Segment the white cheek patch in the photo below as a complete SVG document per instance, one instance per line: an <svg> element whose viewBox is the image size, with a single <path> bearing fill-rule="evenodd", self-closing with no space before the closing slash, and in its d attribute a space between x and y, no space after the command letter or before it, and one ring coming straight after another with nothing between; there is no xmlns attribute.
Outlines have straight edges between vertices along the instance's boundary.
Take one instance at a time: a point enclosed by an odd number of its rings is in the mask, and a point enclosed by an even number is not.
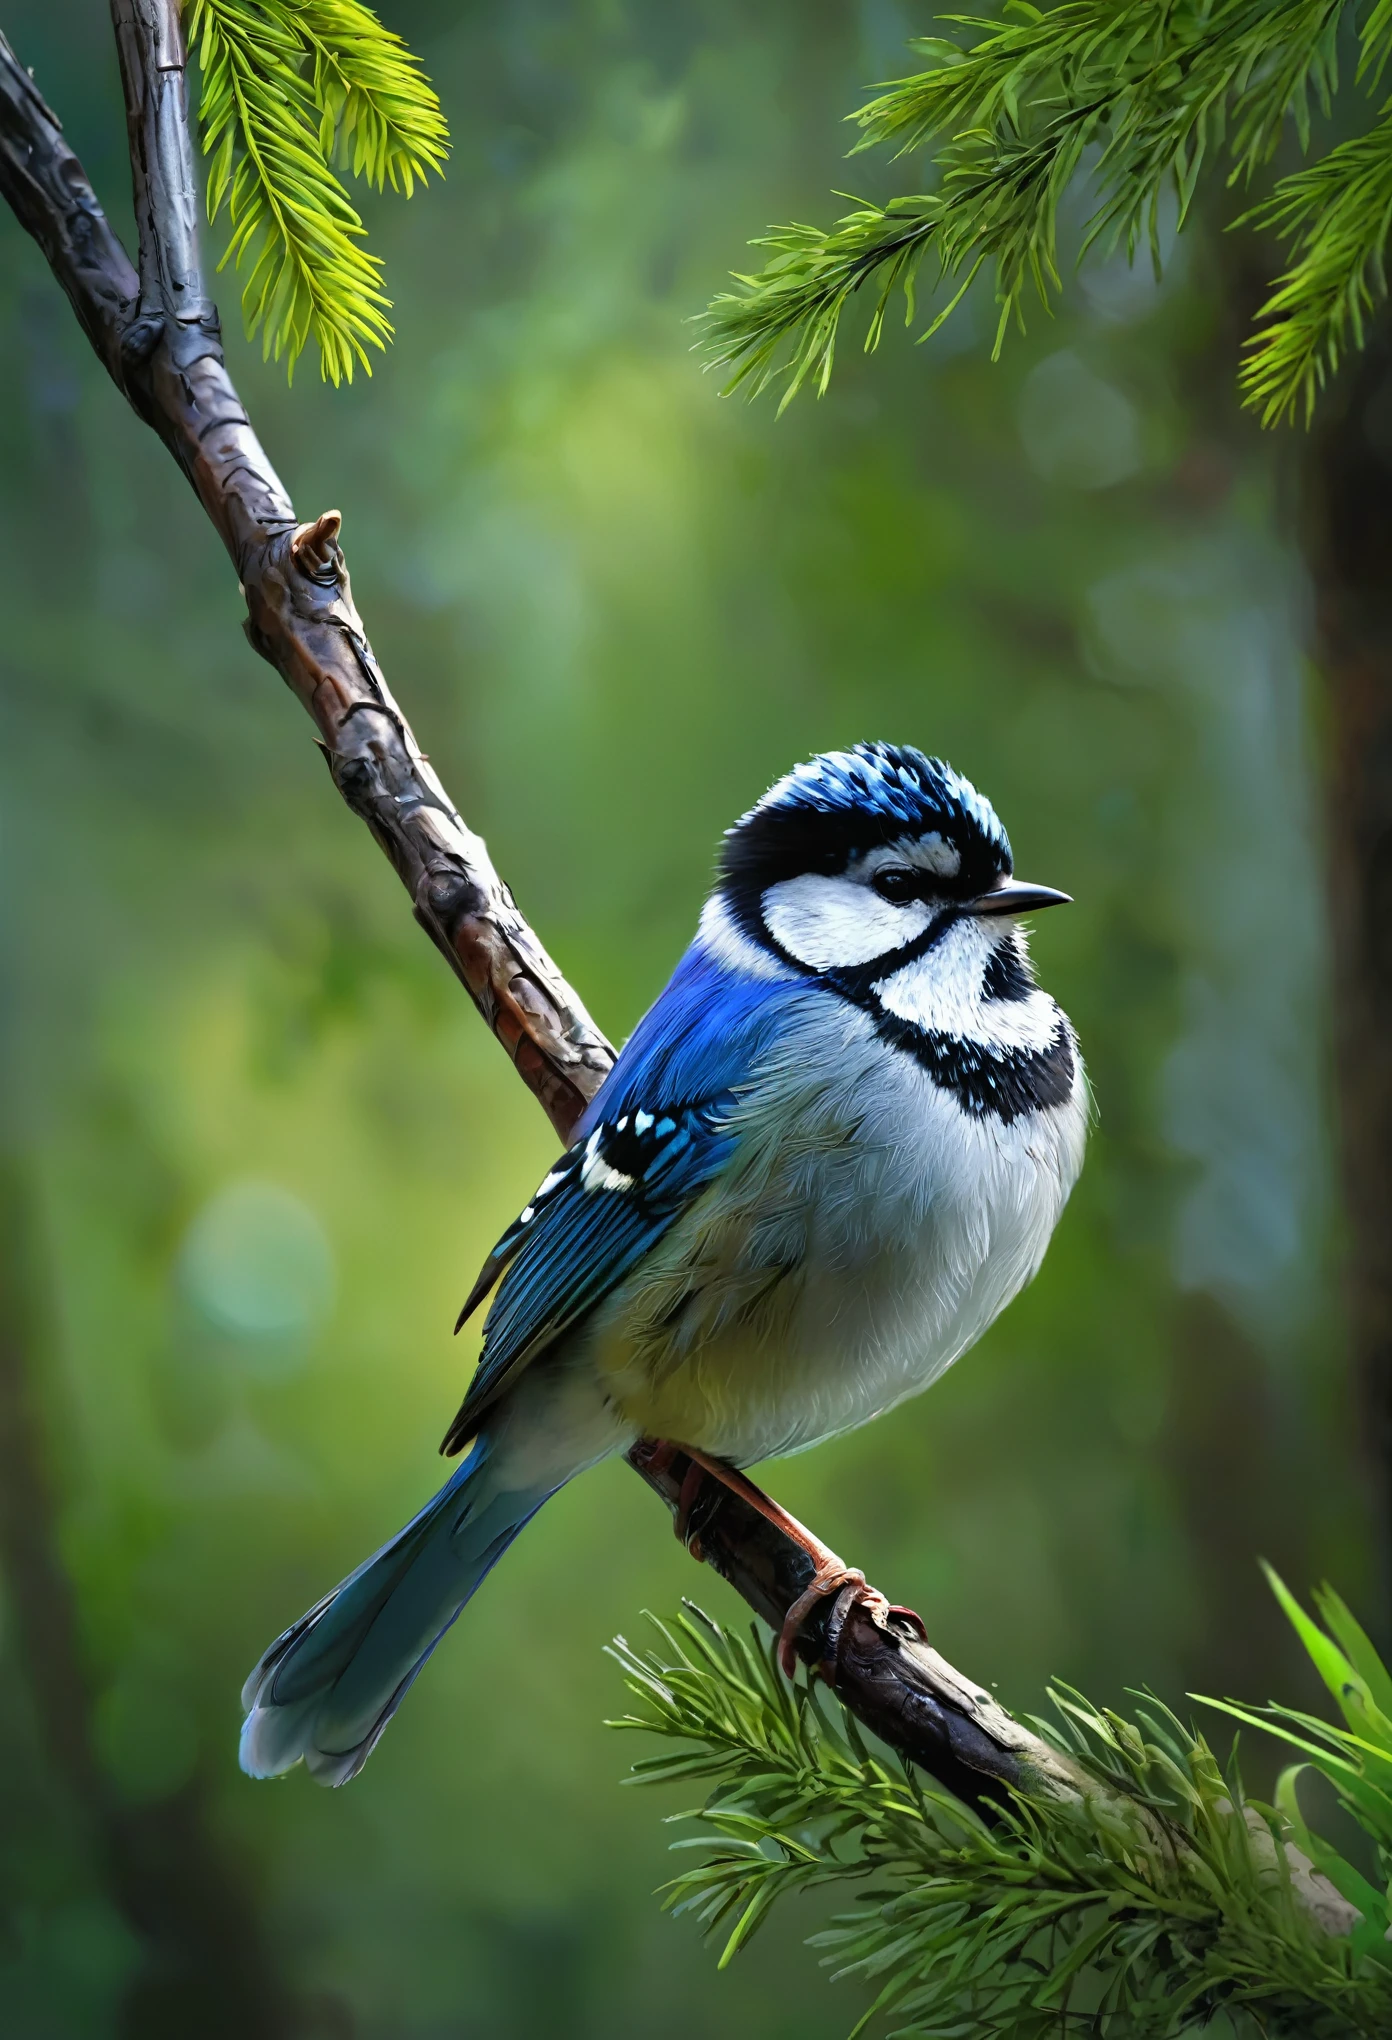
<svg viewBox="0 0 1392 2040"><path fill-rule="evenodd" d="M925 1031L951 1034L996 1050L1041 1053L1052 1044L1059 1020L1054 1000L1037 988L1025 1000L986 1000L982 995L983 972L996 937L969 918L955 923L928 954L887 975L873 987L873 994L886 1011Z"/></svg>
<svg viewBox="0 0 1392 2040"><path fill-rule="evenodd" d="M933 910L920 900L896 906L850 878L805 874L771 886L763 895L762 908L766 927L784 950L806 966L817 971L850 968L887 955L917 938L930 924Z"/></svg>

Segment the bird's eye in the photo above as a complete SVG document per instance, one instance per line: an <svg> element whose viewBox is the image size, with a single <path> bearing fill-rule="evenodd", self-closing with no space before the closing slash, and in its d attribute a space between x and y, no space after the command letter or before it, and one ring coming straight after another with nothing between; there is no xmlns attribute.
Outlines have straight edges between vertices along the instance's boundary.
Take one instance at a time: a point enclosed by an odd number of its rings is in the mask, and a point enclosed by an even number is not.
<svg viewBox="0 0 1392 2040"><path fill-rule="evenodd" d="M886 866L876 871L871 880L872 889L883 899L892 904L898 905L907 903L918 896L919 882L916 874L904 867Z"/></svg>

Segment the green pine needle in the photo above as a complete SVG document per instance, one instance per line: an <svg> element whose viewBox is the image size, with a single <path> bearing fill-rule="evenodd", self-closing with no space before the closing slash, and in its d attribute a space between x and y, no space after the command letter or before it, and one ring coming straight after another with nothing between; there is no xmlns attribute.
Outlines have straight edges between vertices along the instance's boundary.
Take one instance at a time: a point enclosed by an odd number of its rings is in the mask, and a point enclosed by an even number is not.
<svg viewBox="0 0 1392 2040"><path fill-rule="evenodd" d="M338 385L360 364L370 373L369 347L383 348L392 334L380 261L363 247L364 226L332 164L338 157L357 178L410 195L416 183L443 167L449 139L437 98L410 51L358 0L185 0L189 42L201 76L200 124L209 165L207 203L210 221L226 210L230 235L221 263L243 271L242 307L248 333L262 335L264 354L286 360L289 372L311 341L317 346L322 376Z"/></svg>
<svg viewBox="0 0 1392 2040"><path fill-rule="evenodd" d="M632 1782L702 1784L705 1803L673 1818L699 1827L673 1846L696 1857L665 1888L663 1904L719 1938L724 1967L784 1896L838 1888L858 1903L812 1940L835 1977L857 1979L871 1997L861 2028L883 2018L891 2035L1040 2040L1071 2031L1109 2040L1179 2040L1226 2010L1236 2033L1305 2040L1371 2040L1392 2030L1392 1978L1385 1895L1304 1824L1288 1777L1273 1809L1246 1800L1234 1760L1225 1770L1203 1738L1146 1695L1130 1720L1062 1687L1053 1693L1053 1723L1035 1725L1099 1781L1097 1798L1011 1800L989 1827L971 1810L866 1743L853 1719L809 1684L788 1685L768 1644L724 1631L690 1604L648 1650L612 1646L636 1707L614 1726L658 1736L665 1749L634 1764ZM1342 1699L1349 1731L1274 1709L1259 1716L1328 1771L1355 1817L1378 1840L1383 1816L1367 1790L1379 1755L1367 1738L1392 1729L1378 1710L1389 1676L1344 1605L1328 1594L1320 1602L1333 1642L1309 1622L1301 1632ZM1365 1916L1348 1939L1323 1933L1300 1904L1280 1841L1291 1836Z"/></svg>
<svg viewBox="0 0 1392 2040"><path fill-rule="evenodd" d="M382 190L385 184L408 197L432 170L441 173L448 150L448 131L437 99L407 46L357 0L302 0L287 8L313 58L312 95L321 112L321 146L327 160L339 142L349 154L352 174Z"/></svg>
<svg viewBox="0 0 1392 2040"><path fill-rule="evenodd" d="M912 325L915 281L925 257L946 299L922 337L938 329L984 264L993 264L997 307L996 350L1035 297L1047 307L1060 287L1056 251L1060 203L1086 172L1090 205L1082 247L1148 255L1159 274L1161 205L1172 193L1183 225L1205 169L1247 186L1266 170L1284 134L1310 154L1316 114L1328 113L1338 89L1341 33L1360 16L1358 82L1376 89L1392 53L1392 0L1362 10L1353 0L1071 0L1046 11L1012 0L1005 22L948 16L962 42L931 38L915 44L929 68L889 87L852 117L862 130L857 146L932 151L926 194L858 207L829 231L803 225L773 229L755 245L772 251L763 267L714 300L706 316L709 353L735 386L758 392L781 379L784 404L804 386L828 387L841 319L852 297L868 285L874 293L866 350L878 346L890 296L902 287ZM1385 256L1392 215L1392 104L1365 134L1337 145L1277 184L1246 218L1280 236L1294 257L1267 304L1241 376L1244 398L1269 422L1304 411L1349 349L1362 346L1369 316L1387 295Z"/></svg>
<svg viewBox="0 0 1392 2040"><path fill-rule="evenodd" d="M1324 158L1279 181L1270 199L1248 216L1257 224L1272 229L1291 246L1295 259L1258 315L1266 323L1251 339L1239 379L1246 398L1268 424L1302 412L1308 423L1317 394L1348 352L1363 348L1370 317L1388 296L1386 253L1392 226L1392 111L1391 107L1371 133L1341 143Z"/></svg>

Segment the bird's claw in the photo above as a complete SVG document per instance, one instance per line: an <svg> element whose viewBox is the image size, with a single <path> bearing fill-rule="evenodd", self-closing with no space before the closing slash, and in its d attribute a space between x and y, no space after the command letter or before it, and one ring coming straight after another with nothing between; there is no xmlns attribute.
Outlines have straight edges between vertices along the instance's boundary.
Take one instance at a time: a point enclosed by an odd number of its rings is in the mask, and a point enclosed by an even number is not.
<svg viewBox="0 0 1392 2040"><path fill-rule="evenodd" d="M878 1590L869 1585L861 1569L847 1567L828 1553L825 1561L819 1565L810 1584L791 1605L784 1620L778 1642L778 1659L785 1676L793 1680L797 1667L797 1645L804 1622L819 1602L834 1596L834 1604L828 1617L822 1655L823 1661L834 1663L844 1622L853 1606L862 1605L883 1618L890 1605Z"/></svg>
<svg viewBox="0 0 1392 2040"><path fill-rule="evenodd" d="M778 1652L781 1669L790 1680L795 1676L797 1661L796 1647L803 1623L817 1602L834 1594L835 1599L826 1621L821 1658L822 1666L835 1668L845 1623L855 1606L864 1607L878 1623L887 1628L911 1631L915 1640L927 1642L926 1626L915 1610L888 1602L881 1592L868 1584L859 1568L848 1568L835 1561L819 1569L818 1574L789 1610L780 1633Z"/></svg>

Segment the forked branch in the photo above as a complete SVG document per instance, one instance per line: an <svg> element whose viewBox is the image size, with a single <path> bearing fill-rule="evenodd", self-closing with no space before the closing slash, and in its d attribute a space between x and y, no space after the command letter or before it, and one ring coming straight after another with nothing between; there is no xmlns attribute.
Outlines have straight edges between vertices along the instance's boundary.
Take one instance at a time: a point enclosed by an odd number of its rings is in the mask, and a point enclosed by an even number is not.
<svg viewBox="0 0 1392 2040"><path fill-rule="evenodd" d="M336 787L391 859L426 930L447 959L564 1141L611 1068L615 1054L517 909L479 837L465 826L390 693L353 604L336 510L298 524L290 499L254 434L226 368L216 310L202 289L178 0L112 0L127 110L140 249L138 275L115 236L59 123L0 35L0 192L40 247L112 381L178 461L229 553L245 593L249 641L278 670L314 721ZM798 1645L859 1719L953 1791L978 1803L1009 1787L1095 1805L1100 1815L1118 1793L1010 1717L996 1701L888 1614L856 1607L828 1638L829 1606L810 1617ZM805 1548L742 1495L708 1482L689 1512L683 1497L690 1463L669 1448L635 1448L633 1466L682 1519L689 1545L777 1629L807 1588L814 1568ZM1331 1930L1347 1930L1355 1912L1330 1890L1311 1885L1310 1907Z"/></svg>

